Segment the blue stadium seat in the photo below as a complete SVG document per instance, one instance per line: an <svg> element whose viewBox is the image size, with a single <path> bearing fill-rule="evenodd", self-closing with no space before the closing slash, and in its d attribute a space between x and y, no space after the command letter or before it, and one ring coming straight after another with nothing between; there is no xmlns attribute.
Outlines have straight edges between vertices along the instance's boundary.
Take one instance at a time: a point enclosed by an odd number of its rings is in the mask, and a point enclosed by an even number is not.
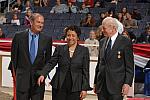
<svg viewBox="0 0 150 100"><path fill-rule="evenodd" d="M74 14L73 12L70 16L70 19L73 20L80 20L81 19L83 14L78 14L80 13ZM84 15L85 15L85 14L84 13Z"/></svg>
<svg viewBox="0 0 150 100"><path fill-rule="evenodd" d="M62 20L52 20L52 24L53 22L54 26L59 27L63 26L62 25Z"/></svg>
<svg viewBox="0 0 150 100"><path fill-rule="evenodd" d="M75 25L74 20L63 20L62 22L62 26L64 26Z"/></svg>
<svg viewBox="0 0 150 100"><path fill-rule="evenodd" d="M66 13L65 14L61 13L63 14L58 14L60 15L59 19L62 20L69 20L70 19L70 15L72 14Z"/></svg>

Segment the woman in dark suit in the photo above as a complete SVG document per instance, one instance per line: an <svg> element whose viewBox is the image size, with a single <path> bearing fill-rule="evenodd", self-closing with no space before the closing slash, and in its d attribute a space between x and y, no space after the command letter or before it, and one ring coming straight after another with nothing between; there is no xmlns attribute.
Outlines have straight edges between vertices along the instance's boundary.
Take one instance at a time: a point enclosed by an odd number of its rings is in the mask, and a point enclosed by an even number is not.
<svg viewBox="0 0 150 100"><path fill-rule="evenodd" d="M87 94L87 90L89 90L91 89L89 83L89 60L90 62L89 56L89 52L87 48L79 45L78 43L79 35L81 32L80 28L79 28L76 26L68 26L66 30L66 34L67 44L56 47L55 51L51 59L47 64L42 71L37 74L41 75L38 80L38 84L40 85L44 80L49 72L58 64L59 67L58 67L54 76L51 82L52 88L52 100L78 100L83 99L85 98Z"/></svg>

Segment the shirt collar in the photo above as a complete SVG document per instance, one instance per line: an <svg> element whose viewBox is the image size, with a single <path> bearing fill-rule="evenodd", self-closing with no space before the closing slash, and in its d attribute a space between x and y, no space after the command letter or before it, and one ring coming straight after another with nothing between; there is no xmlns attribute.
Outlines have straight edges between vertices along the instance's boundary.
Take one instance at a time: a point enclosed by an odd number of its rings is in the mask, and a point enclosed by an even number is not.
<svg viewBox="0 0 150 100"><path fill-rule="evenodd" d="M114 42L116 39L118 35L118 30L111 38L112 41Z"/></svg>
<svg viewBox="0 0 150 100"><path fill-rule="evenodd" d="M40 35L38 34L33 33L29 28L29 34L32 38L32 35L36 35L34 36L36 37Z"/></svg>

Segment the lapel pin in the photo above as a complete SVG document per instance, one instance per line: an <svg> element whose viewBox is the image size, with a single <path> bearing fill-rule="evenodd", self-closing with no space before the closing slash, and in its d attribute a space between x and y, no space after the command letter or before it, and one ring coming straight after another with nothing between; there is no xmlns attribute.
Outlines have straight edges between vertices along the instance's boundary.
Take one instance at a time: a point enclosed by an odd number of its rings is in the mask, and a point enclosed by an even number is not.
<svg viewBox="0 0 150 100"><path fill-rule="evenodd" d="M121 58L121 53L122 52L118 51L118 58Z"/></svg>

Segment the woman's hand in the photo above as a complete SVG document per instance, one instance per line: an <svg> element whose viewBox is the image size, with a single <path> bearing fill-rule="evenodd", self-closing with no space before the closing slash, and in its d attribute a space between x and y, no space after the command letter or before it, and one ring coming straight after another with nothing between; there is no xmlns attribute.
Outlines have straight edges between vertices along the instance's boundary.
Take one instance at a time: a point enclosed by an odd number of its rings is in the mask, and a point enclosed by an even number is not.
<svg viewBox="0 0 150 100"><path fill-rule="evenodd" d="M86 97L87 93L87 91L81 91L80 96L80 100L82 100Z"/></svg>

